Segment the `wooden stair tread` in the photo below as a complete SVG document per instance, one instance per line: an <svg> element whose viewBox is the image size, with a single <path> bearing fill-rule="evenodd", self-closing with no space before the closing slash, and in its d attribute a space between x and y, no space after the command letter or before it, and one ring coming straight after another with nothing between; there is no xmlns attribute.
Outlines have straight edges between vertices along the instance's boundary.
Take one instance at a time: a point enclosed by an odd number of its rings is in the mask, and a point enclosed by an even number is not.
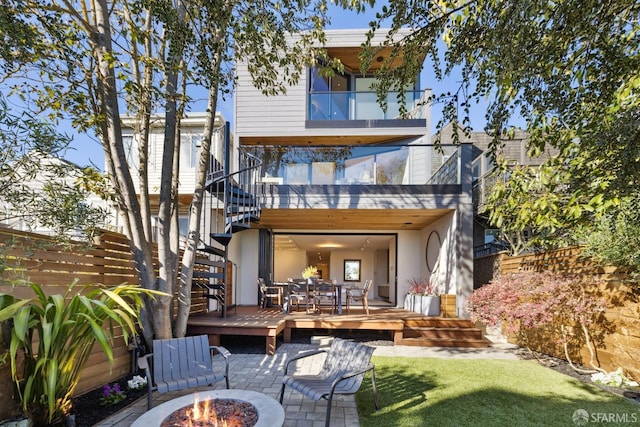
<svg viewBox="0 0 640 427"><path fill-rule="evenodd" d="M489 342L484 339L469 339L447 338L402 338L399 344L409 346L438 347L452 347L475 348L485 348L489 347Z"/></svg>

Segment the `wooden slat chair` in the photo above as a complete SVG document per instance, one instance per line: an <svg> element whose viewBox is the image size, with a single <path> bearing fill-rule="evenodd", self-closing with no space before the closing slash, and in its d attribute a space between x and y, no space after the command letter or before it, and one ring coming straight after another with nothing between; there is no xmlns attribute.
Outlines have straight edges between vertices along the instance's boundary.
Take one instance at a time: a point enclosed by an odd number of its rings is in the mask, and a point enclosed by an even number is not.
<svg viewBox="0 0 640 427"><path fill-rule="evenodd" d="M326 282L314 282L312 293L313 302L314 310L319 313L323 305L331 307L331 313L333 314L337 309L337 297L335 285L334 287L332 283Z"/></svg>
<svg viewBox="0 0 640 427"><path fill-rule="evenodd" d="M270 300L271 304L274 304L282 306L283 302L283 291L282 287L278 286L267 286L263 278L258 278L257 282L260 292L260 300L259 304L262 309L266 308L268 300Z"/></svg>
<svg viewBox="0 0 640 427"><path fill-rule="evenodd" d="M347 314L350 314L351 303L356 302L361 302L364 310L368 316L369 312L368 299L368 294L371 288L372 280L366 280L362 289L358 288L348 288L346 291L346 298Z"/></svg>
<svg viewBox="0 0 640 427"><path fill-rule="evenodd" d="M147 381L148 397L148 409L152 409L152 391L166 392L211 385L216 382L226 380L226 389L229 389L229 357L231 353L224 347L216 346L210 346L207 335L194 336L153 341L153 352L138 358L138 366L145 371ZM214 369L214 356L217 352L223 357L225 364L223 373L220 369ZM150 369L150 359L153 359L153 370Z"/></svg>
<svg viewBox="0 0 640 427"><path fill-rule="evenodd" d="M378 397L375 379L375 366L370 360L375 348L366 345L338 338L334 338L328 351L323 349L304 353L289 360L285 367L285 374L279 396L279 402L283 402L285 385L316 401L322 399L327 399L327 406L325 426L329 427L333 395L338 394L354 394L359 390L366 372L370 370L375 410L379 409ZM291 363L300 359L316 355L325 352L327 353L322 367L319 373L314 375L289 375L288 370Z"/></svg>
<svg viewBox="0 0 640 427"><path fill-rule="evenodd" d="M296 283L290 282L288 290L288 309L290 310L294 303L296 306L296 311L299 311L299 307L301 302L305 304L307 315L309 312L309 300L308 283Z"/></svg>

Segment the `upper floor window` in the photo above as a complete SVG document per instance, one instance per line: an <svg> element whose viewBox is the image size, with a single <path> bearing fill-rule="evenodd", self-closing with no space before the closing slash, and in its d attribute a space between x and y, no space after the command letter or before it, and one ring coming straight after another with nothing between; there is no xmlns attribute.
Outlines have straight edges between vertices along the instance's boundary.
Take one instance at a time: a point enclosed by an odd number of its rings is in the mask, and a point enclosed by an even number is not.
<svg viewBox="0 0 640 427"><path fill-rule="evenodd" d="M350 73L336 74L332 76L322 76L316 66L309 69L308 108L308 120L314 121L331 120L379 120L405 118L426 118L424 111L426 103L421 101L424 93L409 87L404 92L404 101L398 92L389 92L386 101L385 109L381 106L373 86L376 81L375 77L371 75L364 76ZM404 102L404 109L400 103Z"/></svg>
<svg viewBox="0 0 640 427"><path fill-rule="evenodd" d="M180 157L181 167L186 168L195 168L197 164L198 158L198 153L202 143L202 135L198 134L193 134L181 139L181 150Z"/></svg>

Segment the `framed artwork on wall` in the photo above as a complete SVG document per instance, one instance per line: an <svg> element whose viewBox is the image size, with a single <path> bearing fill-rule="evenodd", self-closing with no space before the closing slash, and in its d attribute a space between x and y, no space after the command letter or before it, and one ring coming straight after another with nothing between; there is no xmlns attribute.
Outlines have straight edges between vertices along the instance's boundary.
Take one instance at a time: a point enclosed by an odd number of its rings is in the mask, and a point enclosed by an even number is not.
<svg viewBox="0 0 640 427"><path fill-rule="evenodd" d="M344 282L360 281L361 264L361 260L350 260L344 259Z"/></svg>

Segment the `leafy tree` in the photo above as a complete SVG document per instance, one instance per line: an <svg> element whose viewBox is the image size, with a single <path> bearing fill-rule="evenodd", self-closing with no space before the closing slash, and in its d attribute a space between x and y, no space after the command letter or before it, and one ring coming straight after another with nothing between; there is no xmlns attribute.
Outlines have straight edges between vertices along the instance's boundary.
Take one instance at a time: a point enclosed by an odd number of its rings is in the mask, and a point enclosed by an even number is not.
<svg viewBox="0 0 640 427"><path fill-rule="evenodd" d="M450 122L469 127L471 107L480 101L488 101L486 131L495 137L489 149L495 154L499 153L500 137L510 130L515 117L522 117L531 136L530 155L539 154L546 145L560 150L559 160L543 171L510 173L516 181L504 184L498 191L501 196L513 195L507 206L491 205L501 211L493 214L498 223L514 225L508 232L538 229L543 237L571 237L573 229L598 220L600 215L615 209L620 198L632 193L640 176L639 136L640 82L640 4L632 0L619 0L603 3L596 0L524 1L511 2L494 0L457 1L421 0L414 2L390 0L369 26L371 37L383 25L390 24L393 29L387 39L397 56L403 54L403 66L390 68L395 58L391 56L379 72L378 95L381 100L390 89L402 91L422 67L422 59L425 54L431 59L434 74L438 80L459 70L463 82L450 93L434 93L434 101L444 102L444 116L438 127ZM403 27L414 28L413 34L393 45L394 31ZM363 68L374 58L376 48L366 44ZM494 201L504 200L495 194Z"/></svg>
<svg viewBox="0 0 640 427"><path fill-rule="evenodd" d="M96 182L93 168L79 169L60 158L70 141L67 136L59 134L53 125L28 114L15 115L8 109L5 97L0 97L0 202L3 208L0 214L0 220L7 225L21 220L25 225L32 228L41 227L50 228L58 241L72 237L90 240L97 226L103 225L106 213L102 208L89 206L86 202L91 193L89 186Z"/></svg>
<svg viewBox="0 0 640 427"><path fill-rule="evenodd" d="M230 92L234 81L232 61L236 57L247 62L255 85L266 94L284 93L288 84L297 81L305 68L326 59L327 69L340 69L320 48L324 40L323 28L328 21L326 0L259 2L210 0L171 1L101 0L90 2L78 0L6 0L0 7L0 20L9 24L0 28L0 38L6 43L0 51L4 60L2 81L12 78L14 93L26 100L35 99L35 107L55 115L71 117L77 130L94 132L103 145L109 177L117 205L122 213L140 283L144 288L178 295L178 318L172 327L171 296L147 301L142 317L146 339L185 335L190 302L190 288L211 142L218 96ZM179 266L178 211L178 192L180 119L193 101L189 95L194 87L205 88L208 94L206 110L208 114L202 143L185 252ZM152 260L149 192L146 167L151 114L163 111L165 132L158 214L158 273ZM139 124L139 188L135 188L122 139L120 116L125 113L134 116ZM363 10L359 2L339 1L338 5ZM287 36L292 33L301 34L296 41Z"/></svg>

